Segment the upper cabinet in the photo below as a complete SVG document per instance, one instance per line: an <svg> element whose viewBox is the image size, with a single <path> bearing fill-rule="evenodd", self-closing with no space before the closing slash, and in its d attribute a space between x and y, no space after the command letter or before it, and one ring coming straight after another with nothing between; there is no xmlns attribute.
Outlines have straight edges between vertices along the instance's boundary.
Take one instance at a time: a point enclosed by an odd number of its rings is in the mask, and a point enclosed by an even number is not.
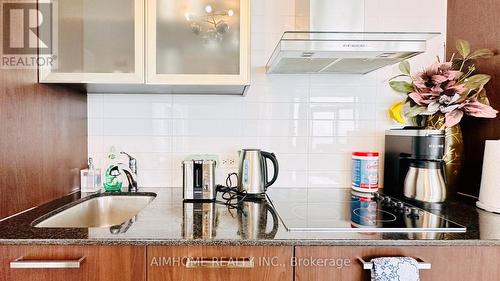
<svg viewBox="0 0 500 281"><path fill-rule="evenodd" d="M249 1L239 0L210 1L196 0L149 0L147 10L147 82L158 84L190 84L193 80L200 84L241 84L248 83L249 69Z"/></svg>
<svg viewBox="0 0 500 281"><path fill-rule="evenodd" d="M39 80L43 83L144 83L144 0L66 0L53 2L50 34L52 49L52 64L41 65Z"/></svg>
<svg viewBox="0 0 500 281"><path fill-rule="evenodd" d="M67 0L59 1L54 10L54 17L52 25L52 41L55 58L53 66L40 68L40 83L74 83L85 84L88 92L135 92L207 94L243 94L250 83L250 0Z"/></svg>

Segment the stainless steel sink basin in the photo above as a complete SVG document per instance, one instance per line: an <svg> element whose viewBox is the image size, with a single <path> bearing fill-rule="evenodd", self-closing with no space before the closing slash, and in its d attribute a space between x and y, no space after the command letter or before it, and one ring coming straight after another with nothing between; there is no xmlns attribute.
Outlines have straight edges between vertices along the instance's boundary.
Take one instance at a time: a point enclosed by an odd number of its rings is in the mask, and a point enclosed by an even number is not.
<svg viewBox="0 0 500 281"><path fill-rule="evenodd" d="M122 224L135 216L152 201L156 198L156 193L144 193L107 193L95 194L64 206L55 210L36 220L32 223L36 227L65 228L71 228L104 227L108 227Z"/></svg>

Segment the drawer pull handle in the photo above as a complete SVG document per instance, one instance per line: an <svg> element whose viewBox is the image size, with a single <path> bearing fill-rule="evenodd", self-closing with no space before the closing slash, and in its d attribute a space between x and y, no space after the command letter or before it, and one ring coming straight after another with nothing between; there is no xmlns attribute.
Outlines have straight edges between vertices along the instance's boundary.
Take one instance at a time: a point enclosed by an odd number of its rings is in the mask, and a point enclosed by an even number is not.
<svg viewBox="0 0 500 281"><path fill-rule="evenodd" d="M417 259L418 263L418 269L420 270L424 270L431 269L431 263L429 263L425 262L420 259ZM363 258L359 257L358 258L358 259L361 263L363 267L364 270L370 270L373 268L373 264L374 263L365 261Z"/></svg>
<svg viewBox="0 0 500 281"><path fill-rule="evenodd" d="M254 268L255 265L253 259L249 258L233 258L235 259L227 258L222 259L218 258L187 258L185 264L185 268Z"/></svg>
<svg viewBox="0 0 500 281"><path fill-rule="evenodd" d="M10 262L10 268L15 269L75 269L80 268L85 258L84 256L77 260L23 260L23 256L19 258Z"/></svg>

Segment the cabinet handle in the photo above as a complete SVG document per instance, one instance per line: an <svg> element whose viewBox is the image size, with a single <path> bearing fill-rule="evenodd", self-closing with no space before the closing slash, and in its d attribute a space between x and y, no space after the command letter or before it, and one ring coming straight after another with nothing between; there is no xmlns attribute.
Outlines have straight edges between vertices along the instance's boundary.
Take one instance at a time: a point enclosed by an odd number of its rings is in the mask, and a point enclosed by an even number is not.
<svg viewBox="0 0 500 281"><path fill-rule="evenodd" d="M81 257L80 259L76 260L23 260L23 256L15 260L10 262L10 268L15 269L64 269L79 268L84 261L85 257Z"/></svg>
<svg viewBox="0 0 500 281"><path fill-rule="evenodd" d="M420 259L417 259L418 263L418 269L420 270L424 270L431 269L431 263L429 263L425 262ZM358 259L361 263L363 267L363 269L367 270L371 270L373 268L373 264L374 263L365 261L363 258L359 257L358 258Z"/></svg>
<svg viewBox="0 0 500 281"><path fill-rule="evenodd" d="M186 258L185 268L245 268L254 268L254 263L253 259L249 258L222 258L224 259L218 258Z"/></svg>

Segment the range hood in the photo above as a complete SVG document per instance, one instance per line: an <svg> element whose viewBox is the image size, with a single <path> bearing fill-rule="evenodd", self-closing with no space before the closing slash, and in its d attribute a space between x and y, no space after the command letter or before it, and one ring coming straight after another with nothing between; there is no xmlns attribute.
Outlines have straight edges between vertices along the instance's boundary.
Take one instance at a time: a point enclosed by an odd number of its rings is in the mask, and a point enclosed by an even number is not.
<svg viewBox="0 0 500 281"><path fill-rule="evenodd" d="M363 0L296 0L296 30L306 30L304 31L286 31L281 38L273 52L266 66L267 73L342 73L365 74L388 65L397 63L426 51L428 40L440 34L433 32L428 33L388 32L364 32L365 5Z"/></svg>

